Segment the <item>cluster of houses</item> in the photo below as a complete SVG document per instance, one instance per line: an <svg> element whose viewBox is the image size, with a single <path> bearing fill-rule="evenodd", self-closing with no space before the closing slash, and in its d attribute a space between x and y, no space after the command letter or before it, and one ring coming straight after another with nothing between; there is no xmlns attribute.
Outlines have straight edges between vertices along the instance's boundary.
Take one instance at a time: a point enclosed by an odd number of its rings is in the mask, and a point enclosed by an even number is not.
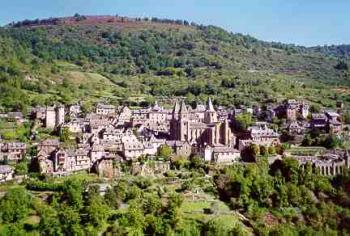
<svg viewBox="0 0 350 236"><path fill-rule="evenodd" d="M138 160L142 157L155 158L162 147L167 146L173 150L174 155L188 157L193 155L200 156L207 162L222 164L230 164L241 160L241 152L252 144L269 147L280 145L280 134L268 124L276 117L285 118L284 128L291 134L302 135L309 129L316 128L331 133L338 133L342 131L342 124L339 119L339 114L334 112L326 112L317 114L309 113L309 107L307 103L289 99L277 107L230 109L223 107L215 107L209 98L206 105L198 105L194 108L185 104L184 100L180 102L176 101L172 109L165 109L157 103L147 108L133 110L126 106L116 106L108 104L97 104L94 112L84 114L79 104L68 106L59 105L50 107L35 107L30 114L30 118L37 121L44 127L54 130L58 133L68 132L73 145L60 142L58 138L42 140L37 144L37 155L31 159L37 164L41 173L55 175L65 175L75 171L84 170L95 170L100 173L105 173L109 176L115 176L120 163L133 161L139 164ZM0 141L0 160L18 161L26 154L26 144L18 142L4 142ZM251 126L244 132L237 135L233 129L236 116L243 112L250 113L260 120ZM167 170L169 166L160 161L156 161L161 168ZM338 165L350 166L345 160ZM9 170L5 168L0 169L0 174ZM17 114L15 119L24 119L21 115ZM304 159L300 157L300 164L304 164ZM327 159L327 163L333 163L332 160ZM322 158L317 158L323 163Z"/></svg>
<svg viewBox="0 0 350 236"><path fill-rule="evenodd" d="M76 141L75 147L67 147L56 139L43 140L37 146L38 153L36 159L42 173L62 175L75 171L94 168L101 171L101 166L110 167L115 163L127 161L134 161L143 156L152 158L156 156L162 146L171 147L175 155L188 157L192 155L198 155L208 162L223 163L231 163L240 160L240 151L235 148L235 139L232 133L228 116L223 117L217 113L210 99L206 106L198 106L195 110L186 105L184 101L180 103L176 102L173 109L165 109L157 104L145 109L131 110L126 106L119 107L103 104L97 104L95 112L82 116L80 108L76 105L65 110L60 106L53 108L38 108L33 110L32 116L41 121L45 127L61 130L66 129ZM66 114L70 120L65 121Z"/></svg>

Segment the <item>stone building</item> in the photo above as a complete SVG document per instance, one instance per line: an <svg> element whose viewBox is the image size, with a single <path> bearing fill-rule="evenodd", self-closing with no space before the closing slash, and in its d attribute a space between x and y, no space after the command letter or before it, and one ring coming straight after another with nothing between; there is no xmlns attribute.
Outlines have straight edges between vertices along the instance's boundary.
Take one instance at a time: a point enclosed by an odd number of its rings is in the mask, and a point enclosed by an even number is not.
<svg viewBox="0 0 350 236"><path fill-rule="evenodd" d="M12 180L14 175L14 171L13 167L12 167L8 165L0 165L0 183L1 183Z"/></svg>
<svg viewBox="0 0 350 236"><path fill-rule="evenodd" d="M244 138L239 140L238 147L239 151L244 149L248 146L253 143L258 145L269 146L274 146L280 143L279 138L279 134L272 129L268 127L266 122L255 122L257 123L253 126L248 128L248 136Z"/></svg>
<svg viewBox="0 0 350 236"><path fill-rule="evenodd" d="M116 156L118 157L105 157L95 162L93 169L100 177L109 178L117 178L123 175L120 167L117 163L123 158Z"/></svg>
<svg viewBox="0 0 350 236"><path fill-rule="evenodd" d="M191 145L193 144L198 147L203 146L207 144L212 145L221 144L227 146L232 146L233 136L227 119L223 121L219 121L218 118L217 113L214 108L210 99L209 99L204 115L203 122L198 118L191 117L187 107L183 100L180 105L176 102L172 114L172 119L170 123L170 139L175 140L187 142Z"/></svg>
<svg viewBox="0 0 350 236"><path fill-rule="evenodd" d="M301 118L306 119L309 114L309 105L303 101L298 101L293 99L289 99L289 100L284 101L284 103L276 108L275 110L276 114L280 117L283 117L290 121L294 121L298 118Z"/></svg>
<svg viewBox="0 0 350 236"><path fill-rule="evenodd" d="M45 127L48 128L53 129L55 127L56 121L56 116L55 107L46 107L45 114Z"/></svg>
<svg viewBox="0 0 350 236"><path fill-rule="evenodd" d="M64 124L65 120L65 107L62 105L58 105L60 106L56 106L55 111L55 127L59 127Z"/></svg>
<svg viewBox="0 0 350 236"><path fill-rule="evenodd" d="M25 157L27 147L25 143L19 142L7 142L5 143L1 143L0 148L0 160L5 160L13 162L17 162Z"/></svg>
<svg viewBox="0 0 350 236"><path fill-rule="evenodd" d="M115 115L116 111L116 107L113 105L111 105L103 104L100 103L96 105L96 114L101 115Z"/></svg>
<svg viewBox="0 0 350 236"><path fill-rule="evenodd" d="M240 158L240 151L231 147L223 146L222 145L216 146L213 147L208 145L204 150L204 160L212 163L223 164L231 164L238 161Z"/></svg>
<svg viewBox="0 0 350 236"><path fill-rule="evenodd" d="M64 124L65 114L65 110L64 106L60 105L58 106L46 107L45 112L45 127L51 129L57 128Z"/></svg>
<svg viewBox="0 0 350 236"><path fill-rule="evenodd" d="M349 151L335 151L328 153L318 156L298 156L294 157L298 161L300 166L304 169L306 164L310 163L313 169L313 170L318 172L322 175L329 176L335 176L335 175L343 173L345 169L349 169L350 167L350 156L348 152Z"/></svg>
<svg viewBox="0 0 350 236"><path fill-rule="evenodd" d="M79 117L82 112L82 110L80 104L73 104L69 106L68 109L68 113L71 118L74 118Z"/></svg>
<svg viewBox="0 0 350 236"><path fill-rule="evenodd" d="M333 133L338 133L342 131L342 123L340 121L340 115L338 113L330 111L326 111L325 114L328 120L328 132Z"/></svg>
<svg viewBox="0 0 350 236"><path fill-rule="evenodd" d="M194 152L192 147L187 141L169 140L170 141L166 141L165 144L172 148L175 155L179 156L188 157Z"/></svg>
<svg viewBox="0 0 350 236"><path fill-rule="evenodd" d="M38 156L41 152L42 155L49 156L51 155L51 153L58 149L60 147L60 143L58 139L47 139L40 142L37 147L38 152Z"/></svg>
<svg viewBox="0 0 350 236"><path fill-rule="evenodd" d="M130 126L131 124L132 116L132 112L127 106L123 106L118 113L116 119L116 125L125 126Z"/></svg>
<svg viewBox="0 0 350 236"><path fill-rule="evenodd" d="M135 175L146 176L153 176L162 175L168 171L170 170L170 162L156 161L149 161L145 163L141 163L139 162L133 163L131 170L131 174Z"/></svg>

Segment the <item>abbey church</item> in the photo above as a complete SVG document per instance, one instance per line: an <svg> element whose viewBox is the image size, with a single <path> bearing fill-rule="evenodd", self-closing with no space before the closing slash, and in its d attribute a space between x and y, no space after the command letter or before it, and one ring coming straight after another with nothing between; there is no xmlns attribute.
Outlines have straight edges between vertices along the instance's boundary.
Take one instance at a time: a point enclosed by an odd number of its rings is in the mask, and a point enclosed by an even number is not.
<svg viewBox="0 0 350 236"><path fill-rule="evenodd" d="M234 147L234 139L233 135L229 126L229 122L227 118L219 121L217 112L215 111L214 107L210 98L204 110L199 108L193 110L187 107L183 100L180 105L177 101L175 104L172 113L172 118L170 124L170 135L172 140L176 140L188 142L190 144L199 148L207 145L214 146L219 146Z"/></svg>

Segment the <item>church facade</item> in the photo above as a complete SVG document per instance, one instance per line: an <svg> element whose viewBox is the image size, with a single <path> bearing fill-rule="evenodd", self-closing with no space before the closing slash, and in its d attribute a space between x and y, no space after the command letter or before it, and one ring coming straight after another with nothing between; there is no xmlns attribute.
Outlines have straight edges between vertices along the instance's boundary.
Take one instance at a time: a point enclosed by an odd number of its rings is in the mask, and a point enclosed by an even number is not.
<svg viewBox="0 0 350 236"><path fill-rule="evenodd" d="M175 104L172 113L172 118L170 124L170 139L175 140L186 142L190 144L199 148L204 147L208 145L213 146L221 146L234 147L234 138L229 125L229 121L227 119L223 120L218 120L218 115L212 103L211 99L209 99L205 110L196 111L196 109L192 110L193 109L187 107L184 101L179 104L177 101Z"/></svg>

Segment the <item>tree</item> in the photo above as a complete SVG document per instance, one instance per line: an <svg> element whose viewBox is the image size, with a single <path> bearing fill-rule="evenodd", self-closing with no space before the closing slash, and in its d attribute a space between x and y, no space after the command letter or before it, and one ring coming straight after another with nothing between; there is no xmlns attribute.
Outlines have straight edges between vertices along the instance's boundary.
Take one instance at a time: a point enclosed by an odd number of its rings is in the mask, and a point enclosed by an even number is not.
<svg viewBox="0 0 350 236"><path fill-rule="evenodd" d="M252 143L249 147L249 149L252 155L256 156L257 155L260 153L260 147L256 144Z"/></svg>
<svg viewBox="0 0 350 236"><path fill-rule="evenodd" d="M14 188L10 188L3 198L0 201L0 209L1 209L0 213L1 219L5 222L13 223L18 222L19 222L27 216L29 212L31 203L31 196L24 188L20 187L16 187Z"/></svg>
<svg viewBox="0 0 350 236"><path fill-rule="evenodd" d="M81 221L79 213L76 209L71 208L67 206L63 206L59 209L58 213L58 217L60 221L61 227L62 225L62 230L65 235L83 235L83 231L81 227Z"/></svg>
<svg viewBox="0 0 350 236"><path fill-rule="evenodd" d="M253 121L252 116L250 113L243 113L236 116L235 117L235 128L239 131L245 131L248 127L252 125Z"/></svg>
<svg viewBox="0 0 350 236"><path fill-rule="evenodd" d="M60 141L64 143L66 143L70 142L70 139L71 133L68 127L65 127L61 129L60 134Z"/></svg>
<svg viewBox="0 0 350 236"><path fill-rule="evenodd" d="M105 202L106 200L107 205L113 209L118 209L119 205L118 197L116 192L115 192L113 188L108 188L104 196Z"/></svg>
<svg viewBox="0 0 350 236"><path fill-rule="evenodd" d="M82 192L83 194L84 185L81 180L75 179L70 179L66 181L65 181L63 186L63 190L66 200L67 198L67 203L71 206L76 209L81 209L83 206L83 199Z"/></svg>
<svg viewBox="0 0 350 236"><path fill-rule="evenodd" d="M269 146L268 149L268 153L272 155L274 155L276 152L276 150L274 146Z"/></svg>
<svg viewBox="0 0 350 236"><path fill-rule="evenodd" d="M120 181L117 185L113 187L113 190L116 194L117 198L124 201L125 199L126 201L127 195L127 194L129 186L127 182L125 181Z"/></svg>
<svg viewBox="0 0 350 236"><path fill-rule="evenodd" d="M180 169L189 165L190 161L185 157L179 156L175 156L177 157L172 158L171 162L173 166L177 169Z"/></svg>
<svg viewBox="0 0 350 236"><path fill-rule="evenodd" d="M321 109L321 107L320 106L316 104L312 104L310 107L310 112L313 113L319 113Z"/></svg>
<svg viewBox="0 0 350 236"><path fill-rule="evenodd" d="M190 158L190 167L194 169L198 169L202 167L204 163L203 162L203 158L202 158L199 156L194 156Z"/></svg>
<svg viewBox="0 0 350 236"><path fill-rule="evenodd" d="M137 199L140 198L140 197L142 193L140 189L135 185L131 185L133 186L129 187L127 191L125 200L128 201L133 199Z"/></svg>
<svg viewBox="0 0 350 236"><path fill-rule="evenodd" d="M142 235L143 233L143 229L145 225L145 217L144 213L141 208L139 200L133 200L129 202L129 206L126 214L125 214L118 220L121 226L125 227L129 233L132 232L135 234L129 234L132 235Z"/></svg>
<svg viewBox="0 0 350 236"><path fill-rule="evenodd" d="M88 206L86 206L85 211L87 215L87 224L92 225L95 229L100 229L105 222L109 214L109 209L107 205L104 202L101 196L97 195L91 195L93 196L88 199Z"/></svg>
<svg viewBox="0 0 350 236"><path fill-rule="evenodd" d="M160 149L159 147L158 155L165 160L168 160L173 151L172 148L165 144L166 145L161 145Z"/></svg>
<svg viewBox="0 0 350 236"><path fill-rule="evenodd" d="M342 142L339 138L333 135L327 135L325 139L322 144L325 147L329 149L333 149L340 146Z"/></svg>
<svg viewBox="0 0 350 236"><path fill-rule="evenodd" d="M15 173L18 175L26 175L28 172L28 162L25 160L20 161L16 166L15 169Z"/></svg>
<svg viewBox="0 0 350 236"><path fill-rule="evenodd" d="M145 214L156 214L161 209L162 205L162 204L158 196L150 193L146 194L145 195L143 198L143 207Z"/></svg>
<svg viewBox="0 0 350 236"><path fill-rule="evenodd" d="M268 154L268 148L266 146L262 145L261 144L259 150L260 148L260 155L265 156L269 155Z"/></svg>
<svg viewBox="0 0 350 236"><path fill-rule="evenodd" d="M334 67L335 69L340 70L347 70L349 69L348 65L345 61L341 60L342 61L338 61L337 65Z"/></svg>
<svg viewBox="0 0 350 236"><path fill-rule="evenodd" d="M282 162L282 174L286 181L289 181L295 184L299 183L298 182L299 174L299 164L297 160L293 158L284 158Z"/></svg>
<svg viewBox="0 0 350 236"><path fill-rule="evenodd" d="M56 210L52 207L44 204L39 204L36 208L40 216L40 221L38 227L39 230L41 234L46 235L52 235L59 236L63 235L62 228L61 230L61 225L58 219L58 214Z"/></svg>
<svg viewBox="0 0 350 236"><path fill-rule="evenodd" d="M302 142L302 146L311 146L312 144L312 140L310 135L308 133L306 136L305 134L303 141Z"/></svg>

